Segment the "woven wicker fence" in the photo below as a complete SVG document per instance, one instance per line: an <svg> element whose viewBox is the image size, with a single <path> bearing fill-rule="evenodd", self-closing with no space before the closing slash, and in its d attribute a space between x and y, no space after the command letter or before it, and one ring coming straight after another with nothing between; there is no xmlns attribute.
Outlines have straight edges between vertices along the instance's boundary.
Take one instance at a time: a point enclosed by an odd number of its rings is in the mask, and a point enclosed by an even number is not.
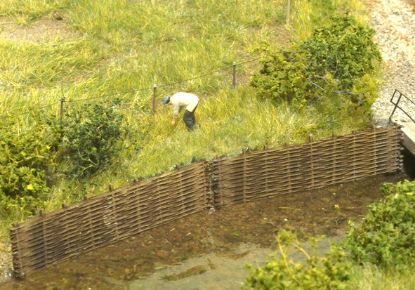
<svg viewBox="0 0 415 290"><path fill-rule="evenodd" d="M334 138L318 142L311 142L305 145L291 147L279 150L269 150L247 154L235 158L212 161L214 176L215 207L225 206L230 204L248 201L264 197L320 188L326 186L370 176L395 171L402 166L400 159L400 142L401 134L397 128L389 128L357 133L347 136Z"/></svg>
<svg viewBox="0 0 415 290"><path fill-rule="evenodd" d="M259 152L249 152L237 157L196 163L163 175L112 191L102 196L87 200L80 204L46 215L36 217L11 229L13 265L16 276L21 277L37 269L72 256L107 245L132 236L154 227L209 208L216 208L266 197L297 192L303 190L309 190L379 174L396 172L402 168L400 149L401 132L398 128L393 127L368 131L318 142L313 142L300 146L289 147L279 150L267 150Z"/></svg>

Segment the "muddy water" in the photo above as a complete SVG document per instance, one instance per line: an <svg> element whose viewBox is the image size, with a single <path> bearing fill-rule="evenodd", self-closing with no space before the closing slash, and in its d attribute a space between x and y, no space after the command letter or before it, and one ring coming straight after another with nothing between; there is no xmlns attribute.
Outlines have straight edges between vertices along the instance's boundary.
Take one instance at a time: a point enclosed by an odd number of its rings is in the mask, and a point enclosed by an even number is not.
<svg viewBox="0 0 415 290"><path fill-rule="evenodd" d="M237 205L208 213L203 212L163 226L116 244L65 261L30 274L24 281L13 281L0 285L0 289L223 289L237 289L248 273L245 268L245 264L262 264L274 248L276 235L281 228L295 229L300 235L307 234L315 235L324 234L330 237L339 237L347 229L347 219L358 220L366 213L367 205L381 197L380 187L383 182L395 182L406 177L402 175L379 176L356 182L334 186L315 191L280 196L261 200L246 204Z"/></svg>

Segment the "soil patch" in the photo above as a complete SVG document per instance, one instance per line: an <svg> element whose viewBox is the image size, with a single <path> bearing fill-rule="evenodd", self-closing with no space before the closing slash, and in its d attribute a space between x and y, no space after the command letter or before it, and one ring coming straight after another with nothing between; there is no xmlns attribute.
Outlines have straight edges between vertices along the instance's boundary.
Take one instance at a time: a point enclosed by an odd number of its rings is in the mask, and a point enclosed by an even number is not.
<svg viewBox="0 0 415 290"><path fill-rule="evenodd" d="M394 182L407 178L403 174L392 176L379 176L356 182L329 187L319 190L279 196L245 204L235 205L209 213L202 212L146 232L116 244L56 264L31 274L22 282L11 282L3 286L18 289L71 289L124 289L125 284L117 286L107 281L120 281L124 283L142 278L167 265L179 264L186 259L210 253L230 256L238 246L244 243L253 244L266 248L275 248L275 235L283 228L296 230L301 236L313 235L341 236L347 228L348 219L358 221L366 214L368 205L382 197L380 189L382 182Z"/></svg>
<svg viewBox="0 0 415 290"><path fill-rule="evenodd" d="M69 40L74 39L80 36L80 35L68 27L65 21L56 19L44 18L34 22L27 26L22 26L18 25L8 18L2 17L4 18L0 18L0 39L4 39L8 40L41 43L48 42L56 40Z"/></svg>

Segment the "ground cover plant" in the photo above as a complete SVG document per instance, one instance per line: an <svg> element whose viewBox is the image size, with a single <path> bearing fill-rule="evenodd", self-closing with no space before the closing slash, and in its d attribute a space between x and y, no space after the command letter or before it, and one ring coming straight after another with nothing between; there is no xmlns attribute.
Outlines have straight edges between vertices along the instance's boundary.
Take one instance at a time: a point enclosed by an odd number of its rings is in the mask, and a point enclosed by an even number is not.
<svg viewBox="0 0 415 290"><path fill-rule="evenodd" d="M52 166L53 154L49 151L50 145L45 142L41 142L36 135L28 135L16 136L15 134L5 131L0 131L1 138L0 141L0 211L2 216L5 217L12 215L16 215L21 218L37 212L37 210L44 208L43 203L47 199L50 189L48 185L48 171Z"/></svg>
<svg viewBox="0 0 415 290"><path fill-rule="evenodd" d="M392 268L393 267L412 265L415 261L415 253L414 249L415 241L415 182L404 181L396 184L385 184L383 190L386 196L383 200L373 204L369 207L369 211L362 223L357 225L352 224L347 239L347 244L353 259L360 263L371 263L379 266Z"/></svg>
<svg viewBox="0 0 415 290"><path fill-rule="evenodd" d="M344 250L340 247L334 246L326 253L323 256L308 252L294 234L283 230L278 235L276 239L278 250L278 256L272 259L263 267L257 268L251 267L251 272L241 289L344 289L348 289L348 284L351 274L351 268L352 264L347 259ZM293 260L289 255L290 246L294 251L302 254L304 260L302 261L297 257L297 261ZM316 251L316 243L311 240L314 244L311 251Z"/></svg>

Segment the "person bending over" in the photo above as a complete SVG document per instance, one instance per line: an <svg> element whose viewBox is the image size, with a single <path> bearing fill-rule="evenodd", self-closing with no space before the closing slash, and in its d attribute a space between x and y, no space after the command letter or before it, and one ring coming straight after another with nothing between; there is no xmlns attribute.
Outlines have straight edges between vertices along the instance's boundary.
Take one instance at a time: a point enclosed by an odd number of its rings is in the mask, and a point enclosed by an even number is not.
<svg viewBox="0 0 415 290"><path fill-rule="evenodd" d="M173 108L173 116L172 125L176 125L177 119L181 108L186 108L183 116L183 120L186 126L189 130L193 130L194 126L196 122L195 115L195 111L199 103L199 99L197 95L191 93L183 92L178 92L170 96L165 96L163 99L163 105L171 104Z"/></svg>

